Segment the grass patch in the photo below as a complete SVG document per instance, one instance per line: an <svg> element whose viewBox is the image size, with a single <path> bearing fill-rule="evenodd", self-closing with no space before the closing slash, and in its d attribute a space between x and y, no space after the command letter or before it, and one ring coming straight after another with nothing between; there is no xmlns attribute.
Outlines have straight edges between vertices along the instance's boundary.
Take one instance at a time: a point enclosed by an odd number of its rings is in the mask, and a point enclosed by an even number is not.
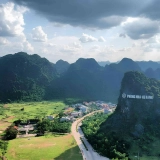
<svg viewBox="0 0 160 160"><path fill-rule="evenodd" d="M7 127L11 125L12 123L1 121L0 122L0 131L4 131Z"/></svg>
<svg viewBox="0 0 160 160"><path fill-rule="evenodd" d="M1 110L3 110L3 115L0 115L0 120L6 121L9 122L13 122L15 120L21 119L25 119L40 118L45 117L47 115L55 115L57 114L64 109L65 105L62 101L43 101L41 102L29 102L17 103L5 104L2 108L1 106ZM23 111L20 109L24 108L24 110Z"/></svg>
<svg viewBox="0 0 160 160"><path fill-rule="evenodd" d="M9 145L8 150L6 156L9 160L11 159L14 160L52 160L71 160L75 159L78 160L82 160L82 156L78 147L75 141L71 135L72 134L66 135L50 135L52 134L49 135L40 137L36 137L30 138L30 140L27 139L29 138L16 139L9 141Z"/></svg>

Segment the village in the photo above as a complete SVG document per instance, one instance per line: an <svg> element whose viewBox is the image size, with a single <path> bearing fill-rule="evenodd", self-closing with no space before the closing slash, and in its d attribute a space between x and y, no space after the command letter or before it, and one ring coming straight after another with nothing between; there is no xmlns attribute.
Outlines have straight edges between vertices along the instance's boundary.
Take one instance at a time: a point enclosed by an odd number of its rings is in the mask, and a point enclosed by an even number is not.
<svg viewBox="0 0 160 160"><path fill-rule="evenodd" d="M77 120L77 119L82 117L87 114L97 110L102 110L104 114L113 113L116 108L116 104L110 103L112 102L107 103L103 101L93 101L89 102L86 102L73 104L65 107L61 113L61 115L59 118L59 122L71 122L71 123ZM36 131L36 125L38 121L36 120L31 120L25 124L24 123L20 123L16 126L15 126L18 131L17 138L28 137L35 136L37 135L35 129ZM54 121L54 120L56 117L56 115L48 115L44 118L47 120Z"/></svg>
<svg viewBox="0 0 160 160"><path fill-rule="evenodd" d="M113 112L115 110L116 106L116 105L109 102L110 103L108 103L101 101L93 101L89 102L86 102L74 104L69 106L65 109L64 114L65 116L60 119L61 122L66 121L72 121L72 122L76 120L78 118L83 116L88 113L92 113L90 112L98 110L103 110L103 112L107 114Z"/></svg>

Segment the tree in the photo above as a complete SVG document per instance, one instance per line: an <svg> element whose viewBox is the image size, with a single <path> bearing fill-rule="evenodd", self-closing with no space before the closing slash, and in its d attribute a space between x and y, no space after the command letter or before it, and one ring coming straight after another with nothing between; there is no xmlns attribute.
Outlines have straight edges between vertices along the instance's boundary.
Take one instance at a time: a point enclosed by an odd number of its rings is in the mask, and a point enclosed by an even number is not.
<svg viewBox="0 0 160 160"><path fill-rule="evenodd" d="M5 134L5 139L9 140L17 138L16 137L18 132L17 128L14 127L14 126L10 126L6 129Z"/></svg>
<svg viewBox="0 0 160 160"><path fill-rule="evenodd" d="M50 120L43 120L42 122L38 122L37 125L37 131L42 134L44 134L45 131L49 131L50 130L50 126L51 124Z"/></svg>
<svg viewBox="0 0 160 160"><path fill-rule="evenodd" d="M65 115L63 114L65 113L61 112L58 114L59 118L61 118Z"/></svg>
<svg viewBox="0 0 160 160"><path fill-rule="evenodd" d="M2 155L2 158L4 156L7 150L8 144L8 142L0 140L0 151Z"/></svg>

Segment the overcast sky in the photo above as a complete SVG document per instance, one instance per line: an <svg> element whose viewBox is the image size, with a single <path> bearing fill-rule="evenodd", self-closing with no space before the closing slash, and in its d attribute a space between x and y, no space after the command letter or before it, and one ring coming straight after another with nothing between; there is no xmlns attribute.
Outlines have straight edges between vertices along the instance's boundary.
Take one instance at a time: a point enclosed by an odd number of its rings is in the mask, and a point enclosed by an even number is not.
<svg viewBox="0 0 160 160"><path fill-rule="evenodd" d="M121 60L124 57L132 58L134 60L147 60L160 61L160 8L159 10L160 0L84 0L0 0L0 56L11 54L21 51L27 52L29 54L38 54L42 57L46 57L50 61L54 63L60 59L66 60L71 63L76 61L79 57L88 58L94 58L98 61L109 61L113 62Z"/></svg>

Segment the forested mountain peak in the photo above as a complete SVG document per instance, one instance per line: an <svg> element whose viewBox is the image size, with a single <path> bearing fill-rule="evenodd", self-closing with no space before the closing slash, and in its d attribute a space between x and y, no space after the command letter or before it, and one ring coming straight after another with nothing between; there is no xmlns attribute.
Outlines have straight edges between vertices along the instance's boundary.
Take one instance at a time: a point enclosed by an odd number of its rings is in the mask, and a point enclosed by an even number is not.
<svg viewBox="0 0 160 160"><path fill-rule="evenodd" d="M29 54L22 52L21 52L14 54L10 54L0 58L0 90L0 100L3 101L8 101L8 99L13 100L23 100L27 99L34 100L44 97L41 95L44 94L44 86L48 85L49 82L54 79L57 75L57 73L55 67L48 60L37 55L27 55Z"/></svg>
<svg viewBox="0 0 160 160"><path fill-rule="evenodd" d="M70 65L67 61L59 60L58 60L55 65L56 68L58 73L61 74L67 71Z"/></svg>
<svg viewBox="0 0 160 160"><path fill-rule="evenodd" d="M144 74L136 71L132 71L125 73L121 84L121 88L119 96L118 103L116 110L107 120L101 127L98 134L103 134L108 140L107 145L108 143L110 150L107 155L112 156L111 155L116 157L116 154L121 153L127 153L126 156L129 154L130 157L134 157L135 152L133 148L138 148L139 153L146 155L150 155L155 154L151 151L156 148L150 144L155 143L155 140L159 140L160 130L159 132L160 110L159 106L160 104L160 82L154 79L147 78ZM114 154L111 148L115 149ZM122 147L122 142L125 147Z"/></svg>
<svg viewBox="0 0 160 160"><path fill-rule="evenodd" d="M76 62L70 65L70 70L74 70L85 69L89 71L94 71L102 68L96 61L95 59L91 58L83 59L85 58L79 58Z"/></svg>
<svg viewBox="0 0 160 160"><path fill-rule="evenodd" d="M114 63L107 65L103 67L98 64L95 59L91 58L79 58L75 63L69 64L68 62L61 60L57 61L56 64L51 63L45 58L41 58L38 54L29 55L24 52L17 52L19 53L11 54L7 55L0 58L0 83L0 100L5 101L8 99L15 101L16 100L25 100L42 99L45 97L46 99L63 98L73 97L80 98L95 99L100 99L108 101L117 102L118 97L120 88L121 81L123 77L125 72L130 71L141 71L141 70L137 63L130 59L126 58L122 59L119 63ZM160 69L153 70L149 68L145 73L148 77L160 79ZM32 95L32 99L30 96L27 95ZM41 89L38 92L37 89ZM43 91L43 97L42 94L42 89Z"/></svg>
<svg viewBox="0 0 160 160"><path fill-rule="evenodd" d="M124 72L129 71L134 71L132 70L137 71L141 71L141 69L138 64L131 59L127 58L123 58L118 64L118 67L120 67L122 71L123 69Z"/></svg>

